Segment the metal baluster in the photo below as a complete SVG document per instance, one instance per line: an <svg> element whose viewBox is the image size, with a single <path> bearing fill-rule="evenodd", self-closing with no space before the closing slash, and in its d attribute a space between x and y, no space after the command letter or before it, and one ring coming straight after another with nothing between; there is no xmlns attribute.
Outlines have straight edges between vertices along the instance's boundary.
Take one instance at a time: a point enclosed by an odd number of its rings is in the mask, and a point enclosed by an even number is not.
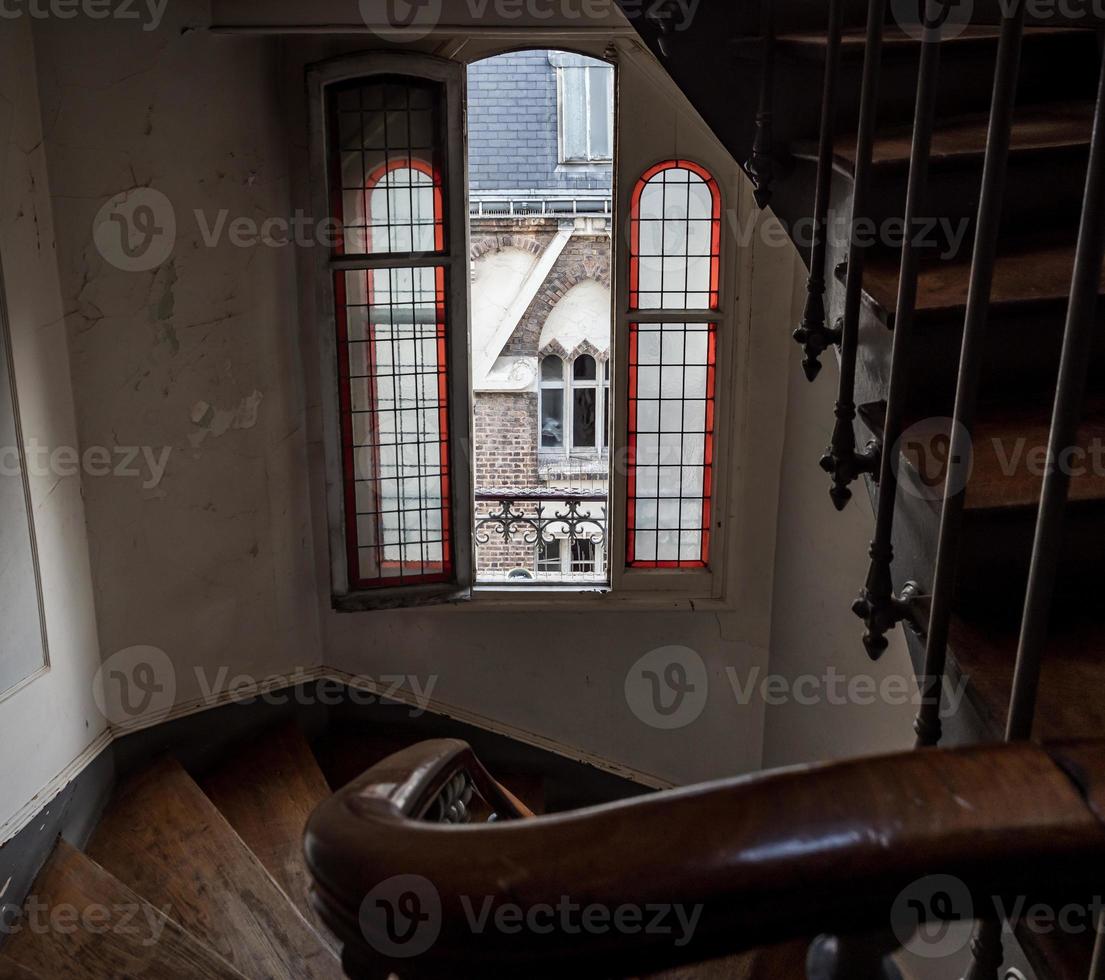
<svg viewBox="0 0 1105 980"><path fill-rule="evenodd" d="M970 948L972 960L962 980L998 980L1000 968L1004 958L1002 939L1002 925L999 919L988 918L980 921L971 941Z"/></svg>
<svg viewBox="0 0 1105 980"><path fill-rule="evenodd" d="M1099 915L1095 921L1096 937L1089 976L1089 980L1105 980L1105 922Z"/></svg>
<svg viewBox="0 0 1105 980"><path fill-rule="evenodd" d="M868 14L850 227L851 239L845 290L844 314L838 325L841 349L840 379L835 411L836 420L831 443L819 463L834 481L829 493L838 510L843 510L852 495L848 485L865 473L873 473L878 469L879 453L877 441L873 440L861 451L857 452L854 429L856 410L854 395L862 287L866 253L855 240L856 221L865 217L871 178L874 140L876 131L886 0L870 0Z"/></svg>
<svg viewBox="0 0 1105 980"><path fill-rule="evenodd" d="M813 381L821 370L820 355L839 341L839 332L826 327L825 299L828 223L835 142L837 99L836 94L839 71L844 0L830 0L826 60L823 85L813 228L806 302L802 319L793 336L804 349L803 367L808 380Z"/></svg>
<svg viewBox="0 0 1105 980"><path fill-rule="evenodd" d="M771 200L774 175L773 120L775 38L774 6L773 0L761 0L762 68L760 97L756 120L756 130L750 159L745 166L754 184L754 198L759 208L766 208Z"/></svg>
<svg viewBox="0 0 1105 980"><path fill-rule="evenodd" d="M923 698L914 726L919 747L937 745L941 736L940 705L965 498L971 458L970 434L974 428L995 263L1001 228L1001 219L1024 27L1025 0L1018 0L1013 10L1003 18L999 47L965 320L935 570L922 681Z"/></svg>
<svg viewBox="0 0 1105 980"><path fill-rule="evenodd" d="M1047 639L1047 630L1062 542L1064 515L1069 491L1070 475L1066 467L1058 463L1065 452L1076 443L1082 413L1091 351L1097 326L1098 296L1102 265L1105 258L1105 62L1099 84L1084 201L1050 433L1047 460L1032 555L1006 731L1007 740L1028 739L1031 733L1041 662Z"/></svg>
<svg viewBox="0 0 1105 980"><path fill-rule="evenodd" d="M1060 555L1070 475L1058 461L1068 449L1076 444L1086 388L1089 361L1096 330L1101 269L1105 256L1105 60L1100 77L1081 221L1049 439L1047 463L1038 515L1005 735L1006 741L1025 740L1031 737L1039 678ZM990 980L998 974L990 965L1001 960L1001 924L983 922L971 946L975 958L966 980ZM1099 936L1090 977L1101 977L1105 965Z"/></svg>
<svg viewBox="0 0 1105 980"><path fill-rule="evenodd" d="M870 547L871 564L865 586L852 611L865 620L864 645L871 659L878 659L889 645L885 634L902 620L915 618L919 586L908 582L901 595L894 595L891 571L893 557L892 536L897 485L897 444L903 429L912 346L920 255L914 241L918 215L925 203L935 114L942 35L942 11L948 7L948 0L927 0L937 14L924 29L905 212L905 240L903 244L889 386L880 465L879 490L875 534Z"/></svg>

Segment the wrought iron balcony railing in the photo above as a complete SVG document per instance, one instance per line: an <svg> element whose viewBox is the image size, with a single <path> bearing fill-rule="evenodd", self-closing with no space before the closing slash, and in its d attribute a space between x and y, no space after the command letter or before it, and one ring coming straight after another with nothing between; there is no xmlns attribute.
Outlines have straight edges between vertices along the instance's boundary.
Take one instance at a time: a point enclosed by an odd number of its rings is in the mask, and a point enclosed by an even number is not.
<svg viewBox="0 0 1105 980"><path fill-rule="evenodd" d="M475 496L475 530L477 581L481 583L507 583L512 585L573 584L601 584L607 582L607 493L598 491L546 487L477 489Z"/></svg>

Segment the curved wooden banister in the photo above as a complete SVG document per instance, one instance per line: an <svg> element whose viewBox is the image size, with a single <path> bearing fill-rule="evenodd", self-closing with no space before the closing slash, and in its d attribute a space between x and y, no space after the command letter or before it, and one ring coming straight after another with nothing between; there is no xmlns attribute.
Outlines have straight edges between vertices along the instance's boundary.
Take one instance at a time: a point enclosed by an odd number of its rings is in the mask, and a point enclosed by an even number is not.
<svg viewBox="0 0 1105 980"><path fill-rule="evenodd" d="M533 820L509 819L521 816L463 743L437 740L411 748L380 763L319 807L307 827L306 850L317 908L345 944L349 975L414 977L515 975L625 976L813 934L885 927L895 896L917 879L934 873L956 876L984 903L993 895L1060 898L1096 881L1105 851L1105 828L1093 809L1105 785L1105 742L1084 742L1049 750L1028 743L916 752L733 779ZM415 957L381 955L381 942L361 929L360 906L371 895L373 908L394 899L432 933L432 943ZM636 908L647 921L659 905L698 915L689 941L672 911L664 921L672 933L577 927L581 918L550 913L566 904L609 910ZM500 818L480 825L441 824L425 820L439 794L459 781L471 784ZM500 908L541 911L540 930L495 927L493 915ZM480 916L490 908L492 917L479 929Z"/></svg>

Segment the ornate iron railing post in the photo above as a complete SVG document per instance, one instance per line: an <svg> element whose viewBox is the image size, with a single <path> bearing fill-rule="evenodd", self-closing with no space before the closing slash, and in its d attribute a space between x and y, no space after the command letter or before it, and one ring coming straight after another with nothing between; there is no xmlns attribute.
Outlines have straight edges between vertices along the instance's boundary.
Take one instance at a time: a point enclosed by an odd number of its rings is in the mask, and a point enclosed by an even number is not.
<svg viewBox="0 0 1105 980"><path fill-rule="evenodd" d="M761 0L761 36L762 60L761 89L755 123L755 135L750 158L745 165L754 185L754 197L759 208L765 209L771 201L774 176L774 139L773 130L775 31L773 0Z"/></svg>
<svg viewBox="0 0 1105 980"><path fill-rule="evenodd" d="M871 565L865 586L852 610L866 622L864 645L871 659L878 659L888 646L887 633L901 621L913 618L920 589L914 582L907 585L900 596L893 592L891 569L893 558L892 536L897 495L898 442L903 431L912 351L920 255L914 233L926 196L937 98L943 22L939 12L947 9L949 0L928 0L939 14L924 25L904 223L906 239L903 243L889 385L881 455L875 535L870 546Z"/></svg>
<svg viewBox="0 0 1105 980"><path fill-rule="evenodd" d="M851 220L849 227L850 245L846 275L844 313L838 324L840 339L840 375L832 440L820 461L821 468L832 477L831 497L837 510L843 510L852 496L850 484L863 475L877 473L880 461L878 440L871 440L863 450L857 451L854 428L856 415L855 396L855 380L858 351L858 332L867 246L859 245L856 236L857 221L865 217L871 180L874 141L876 132L886 0L869 0L860 108L857 137Z"/></svg>
<svg viewBox="0 0 1105 980"><path fill-rule="evenodd" d="M827 47L822 99L813 227L806 301L802 320L792 336L804 349L803 369L811 383L821 371L820 355L840 340L839 330L827 328L825 303L828 236L828 213L830 207L836 123L837 93L843 21L843 0L830 0Z"/></svg>

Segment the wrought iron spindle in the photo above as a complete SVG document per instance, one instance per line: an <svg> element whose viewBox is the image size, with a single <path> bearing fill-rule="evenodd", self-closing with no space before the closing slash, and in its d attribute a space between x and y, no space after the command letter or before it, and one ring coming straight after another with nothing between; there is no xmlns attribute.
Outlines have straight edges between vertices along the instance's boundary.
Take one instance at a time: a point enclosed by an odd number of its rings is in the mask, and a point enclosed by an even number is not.
<svg viewBox="0 0 1105 980"><path fill-rule="evenodd" d="M844 0L830 0L825 70L823 84L813 226L807 294L803 317L793 336L804 349L803 369L811 383L821 371L820 355L839 341L839 332L827 327L825 306L828 223L835 142L837 99L836 93L839 72Z"/></svg>
<svg viewBox="0 0 1105 980"><path fill-rule="evenodd" d="M927 17L923 27L914 128L908 179L901 264L881 458L875 534L870 547L871 562L865 587L852 610L866 622L864 645L871 659L878 659L889 645L885 634L902 620L914 618L918 588L915 583L906 584L901 595L894 594L891 570L893 555L892 537L897 486L897 443L903 430L912 350L920 255L914 233L927 195L928 175L935 116L943 23L949 0L928 0L928 9L935 9L936 17Z"/></svg>
<svg viewBox="0 0 1105 980"><path fill-rule="evenodd" d="M1030 738L1041 663L1047 639L1047 631L1062 542L1064 515L1069 492L1070 472L1059 461L1077 441L1087 383L1088 369L1097 325L1098 299L1105 248L1105 66L1103 62L1098 92L1082 214L1050 432L1047 461L1033 547L1006 732L1008 741Z"/></svg>
<svg viewBox="0 0 1105 980"><path fill-rule="evenodd" d="M999 919L987 918L980 921L971 941L970 948L972 959L962 980L998 980L1000 968L1004 958L1002 939L1002 924Z"/></svg>
<svg viewBox="0 0 1105 980"><path fill-rule="evenodd" d="M1095 918L1096 937L1089 976L1089 980L1105 980L1105 916L1100 915Z"/></svg>
<svg viewBox="0 0 1105 980"><path fill-rule="evenodd" d="M771 201L774 176L773 115L774 89L775 29L773 0L761 0L761 29L762 63L761 87L755 123L756 130L750 158L745 166L754 184L754 197L759 208L766 208Z"/></svg>
<svg viewBox="0 0 1105 980"><path fill-rule="evenodd" d="M855 379L858 350L858 330L866 252L855 240L856 221L865 217L871 180L874 141L876 132L886 0L869 0L854 179L850 233L851 239L846 278L844 312L838 326L841 350L840 380L835 410L835 422L831 443L819 463L832 478L831 497L838 510L843 510L852 495L848 485L864 474L877 472L879 463L879 446L874 439L861 451L856 450L854 423L856 417L855 394Z"/></svg>
<svg viewBox="0 0 1105 980"><path fill-rule="evenodd" d="M960 548L962 520L971 460L971 434L974 428L995 263L997 253L1024 28L1025 2L1018 0L1013 9L1003 17L985 159L959 367L956 396L934 576L922 684L923 699L914 725L918 747L937 745L942 733L940 707L955 578Z"/></svg>

